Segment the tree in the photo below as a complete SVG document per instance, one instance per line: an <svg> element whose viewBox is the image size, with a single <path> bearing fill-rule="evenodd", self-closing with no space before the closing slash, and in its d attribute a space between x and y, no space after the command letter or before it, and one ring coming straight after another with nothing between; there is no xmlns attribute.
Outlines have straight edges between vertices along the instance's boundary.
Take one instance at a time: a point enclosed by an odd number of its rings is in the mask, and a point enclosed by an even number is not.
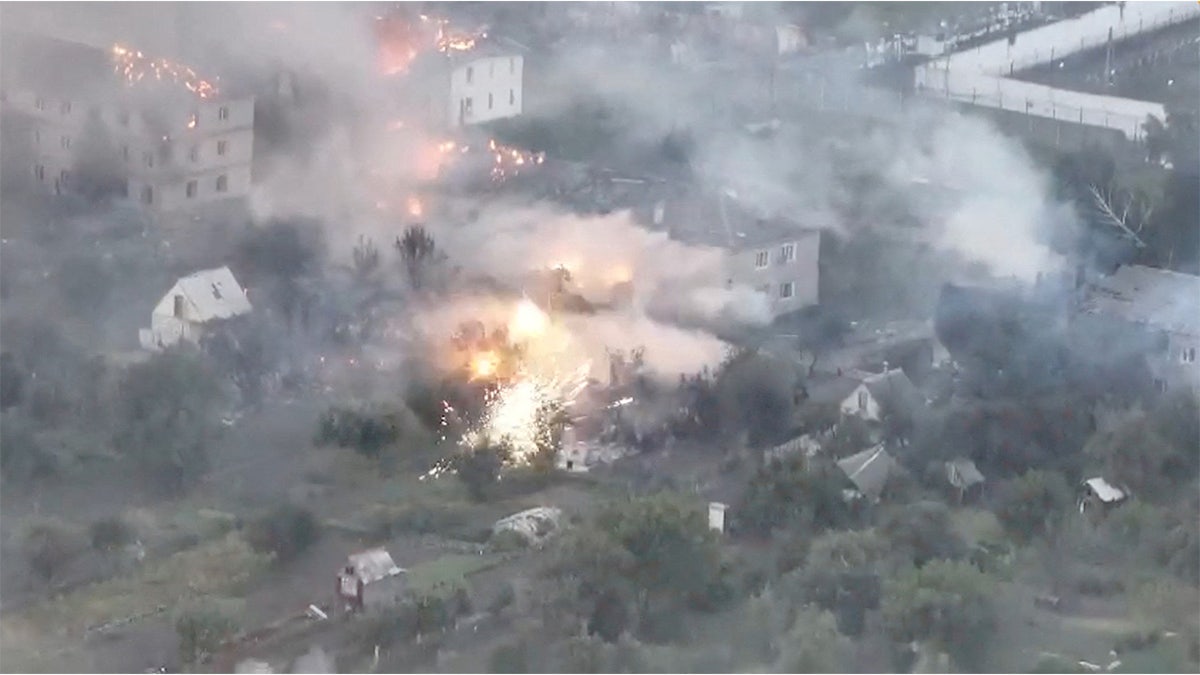
<svg viewBox="0 0 1200 675"><path fill-rule="evenodd" d="M511 449L502 443L487 441L476 447L471 448L455 457L454 466L457 475L464 485L472 499L485 502L491 495L492 489L499 479L501 470L512 454Z"/></svg>
<svg viewBox="0 0 1200 675"><path fill-rule="evenodd" d="M788 365L775 359L748 351L735 353L719 371L716 380L716 389L721 412L722 428L749 432L748 442L755 448L768 446L789 430L796 399L797 376Z"/></svg>
<svg viewBox="0 0 1200 675"><path fill-rule="evenodd" d="M301 220L296 222L274 221L264 226L251 229L237 245L235 254L238 268L251 278L268 278L291 282L318 269L323 250L320 235L320 224L314 221Z"/></svg>
<svg viewBox="0 0 1200 675"><path fill-rule="evenodd" d="M208 467L208 445L221 428L219 417L224 396L212 366L199 354L184 347L154 355L150 360L130 367L120 385L114 443L122 453L169 491L178 491L187 483L199 477Z"/></svg>
<svg viewBox="0 0 1200 675"><path fill-rule="evenodd" d="M372 280L379 267L380 261L379 252L373 241L360 235L353 251L353 268L356 279L362 284Z"/></svg>
<svg viewBox="0 0 1200 675"><path fill-rule="evenodd" d="M135 537L134 529L127 521L118 516L102 518L93 522L89 528L90 543L93 549L103 552L111 552L132 543Z"/></svg>
<svg viewBox="0 0 1200 675"><path fill-rule="evenodd" d="M175 627L179 638L180 660L186 664L205 663L237 629L236 613L222 603L209 600L195 605L182 611L177 617Z"/></svg>
<svg viewBox="0 0 1200 675"><path fill-rule="evenodd" d="M708 526L705 515L682 497L666 493L617 503L606 508L592 521L561 540L546 571L551 577L574 579L574 597L592 632L613 640L634 617L644 622L657 612L669 612L694 597L707 591L720 572L719 544Z"/></svg>
<svg viewBox="0 0 1200 675"><path fill-rule="evenodd" d="M114 287L115 282L113 274L105 265L103 260L95 256L74 256L64 261L59 271L60 291L66 304L80 316L89 318L97 316L103 311Z"/></svg>
<svg viewBox="0 0 1200 675"><path fill-rule="evenodd" d="M779 460L773 460L760 468L750 480L735 513L738 525L764 534L775 528L794 528L807 532L818 532L828 528L839 527L849 522L851 514L841 492L845 476L835 464L822 458L809 459L795 455Z"/></svg>
<svg viewBox="0 0 1200 675"><path fill-rule="evenodd" d="M780 648L775 670L784 673L822 673L855 672L847 669L852 647L850 640L839 632L837 623L830 613L811 606L804 606L797 611L791 627L780 641Z"/></svg>
<svg viewBox="0 0 1200 675"><path fill-rule="evenodd" d="M251 524L246 535L247 541L256 552L274 554L276 561L286 562L295 558L313 545L319 537L320 532L318 520L309 509L289 504L277 507Z"/></svg>
<svg viewBox="0 0 1200 675"><path fill-rule="evenodd" d="M398 414L369 411L359 411L334 406L325 411L320 418L315 440L316 444L331 444L344 448L353 448L362 455L371 458L379 458L386 447L396 442L401 436L401 423Z"/></svg>
<svg viewBox="0 0 1200 675"><path fill-rule="evenodd" d="M1011 537L1022 543L1026 543L1037 537L1050 532L1072 504L1072 492L1062 475L1053 471L1031 470L1005 485L1000 492L996 515Z"/></svg>
<svg viewBox="0 0 1200 675"><path fill-rule="evenodd" d="M886 541L873 531L834 531L822 535L813 540L803 568L784 576L784 588L804 603L814 603L817 607L834 612L841 632L854 637L863 631L866 611L878 608L881 594L881 565L888 551Z"/></svg>
<svg viewBox="0 0 1200 675"><path fill-rule="evenodd" d="M907 570L885 583L881 608L884 624L890 635L898 642L927 641L939 650L948 654L960 670L978 667L995 620L992 602L992 580L967 562L938 560L919 568Z"/></svg>
<svg viewBox="0 0 1200 675"><path fill-rule="evenodd" d="M894 509L884 518L879 531L893 549L919 567L930 561L940 559L957 559L966 554L966 544L954 529L949 508L942 503L930 501L924 501Z"/></svg>
<svg viewBox="0 0 1200 675"><path fill-rule="evenodd" d="M396 238L395 247L401 258L413 289L420 290L426 286L430 267L437 259L438 252L433 238L422 225L413 225L406 229L402 237Z"/></svg>
<svg viewBox="0 0 1200 675"><path fill-rule="evenodd" d="M59 467L57 456L41 444L28 421L16 411L4 413L0 418L0 478L10 484L15 484L40 480L54 475Z"/></svg>
<svg viewBox="0 0 1200 675"><path fill-rule="evenodd" d="M1146 414L1135 414L1114 429L1098 431L1084 446L1084 453L1094 468L1110 480L1127 485L1136 493L1150 495L1161 494L1187 475L1188 462L1182 450L1164 438L1156 424ZM1196 443L1194 439L1183 447L1195 454Z"/></svg>
<svg viewBox="0 0 1200 675"><path fill-rule="evenodd" d="M66 566L78 556L86 545L81 534L74 528L56 519L45 519L33 523L26 528L22 540L24 555L33 572L47 583L51 582Z"/></svg>
<svg viewBox="0 0 1200 675"><path fill-rule="evenodd" d="M0 354L0 410L6 410L20 404L23 399L27 376L17 363L14 355L7 351Z"/></svg>

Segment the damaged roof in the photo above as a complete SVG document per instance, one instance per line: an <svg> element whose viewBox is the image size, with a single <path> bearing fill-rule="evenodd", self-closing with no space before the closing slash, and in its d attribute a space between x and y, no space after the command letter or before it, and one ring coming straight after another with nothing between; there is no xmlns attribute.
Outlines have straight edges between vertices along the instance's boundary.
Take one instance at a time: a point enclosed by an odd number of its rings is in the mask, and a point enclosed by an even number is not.
<svg viewBox="0 0 1200 675"><path fill-rule="evenodd" d="M253 310L246 293L234 277L228 266L215 269L201 271L180 279L176 286L195 308L198 322L204 322L220 319L226 319L248 313Z"/></svg>
<svg viewBox="0 0 1200 675"><path fill-rule="evenodd" d="M838 461L837 465L862 494L876 500L880 495L891 473L897 466L895 461L881 444L868 449Z"/></svg>
<svg viewBox="0 0 1200 675"><path fill-rule="evenodd" d="M405 571L396 565L387 550L380 548L373 548L349 556L348 563L354 570L355 574L365 585L385 578L400 574Z"/></svg>
<svg viewBox="0 0 1200 675"><path fill-rule="evenodd" d="M882 373L868 376L862 382L879 405L889 411L904 414L910 414L920 403L921 397L913 384L901 369L895 368Z"/></svg>
<svg viewBox="0 0 1200 675"><path fill-rule="evenodd" d="M752 209L738 199L734 190L702 191L693 189L660 201L654 206L651 221L652 228L664 230L674 239L688 244L711 246L737 250L759 247L819 233L818 229L804 226L787 218L754 213Z"/></svg>
<svg viewBox="0 0 1200 675"><path fill-rule="evenodd" d="M1125 492L1109 483L1103 477L1094 477L1084 481L1084 485L1088 488L1104 503L1113 503L1121 501L1127 496Z"/></svg>
<svg viewBox="0 0 1200 675"><path fill-rule="evenodd" d="M1089 289L1083 307L1084 313L1108 315L1154 328L1193 335L1200 335L1200 276L1137 265L1125 265L1109 276L1096 281Z"/></svg>

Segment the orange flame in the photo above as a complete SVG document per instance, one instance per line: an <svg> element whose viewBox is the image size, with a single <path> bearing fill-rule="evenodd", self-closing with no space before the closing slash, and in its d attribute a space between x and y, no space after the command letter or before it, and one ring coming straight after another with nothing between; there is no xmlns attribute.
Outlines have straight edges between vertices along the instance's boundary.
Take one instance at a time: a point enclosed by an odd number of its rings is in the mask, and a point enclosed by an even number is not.
<svg viewBox="0 0 1200 675"><path fill-rule="evenodd" d="M216 85L202 78L192 68L164 59L151 59L142 52L120 44L114 44L110 50L116 72L120 73L131 86L140 82L148 76L152 76L156 81L168 80L182 85L189 91L203 99L215 97L218 92Z"/></svg>

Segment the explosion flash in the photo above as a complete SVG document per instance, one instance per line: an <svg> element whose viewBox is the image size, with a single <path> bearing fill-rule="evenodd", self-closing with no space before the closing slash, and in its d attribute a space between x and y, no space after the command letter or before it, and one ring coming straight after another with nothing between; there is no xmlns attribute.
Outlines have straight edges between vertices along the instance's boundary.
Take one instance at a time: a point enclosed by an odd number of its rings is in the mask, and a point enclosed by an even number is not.
<svg viewBox="0 0 1200 675"><path fill-rule="evenodd" d="M164 59L151 59L139 51L120 44L115 44L110 48L116 71L124 77L129 85L135 85L150 76L159 81L166 79L182 85L202 99L214 98L218 92L217 87L211 82L202 78L192 68Z"/></svg>
<svg viewBox="0 0 1200 675"><path fill-rule="evenodd" d="M470 366L471 372L471 379L476 380L487 379L493 377L498 373L500 365L500 359L499 355L492 351L485 351L474 355L471 360Z"/></svg>
<svg viewBox="0 0 1200 675"><path fill-rule="evenodd" d="M518 305L513 317L508 326L509 332L513 339L520 341L535 339L544 335L549 324L549 317L533 302L526 297Z"/></svg>

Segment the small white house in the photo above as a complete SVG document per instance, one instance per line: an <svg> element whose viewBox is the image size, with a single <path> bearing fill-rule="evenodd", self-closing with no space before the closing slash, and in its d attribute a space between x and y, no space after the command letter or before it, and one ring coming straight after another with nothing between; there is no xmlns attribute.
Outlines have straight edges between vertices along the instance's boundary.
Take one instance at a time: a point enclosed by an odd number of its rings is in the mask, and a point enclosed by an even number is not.
<svg viewBox="0 0 1200 675"><path fill-rule="evenodd" d="M351 555L337 578L338 596L349 610L375 610L393 606L400 601L406 588L406 579L405 570L397 566L388 552L382 548L374 548Z"/></svg>
<svg viewBox="0 0 1200 675"><path fill-rule="evenodd" d="M157 351L185 341L198 344L208 328L215 322L229 319L249 313L252 309L245 290L239 284L227 266L216 269L201 271L180 279L164 296L152 311L150 328L139 330L139 340L143 348Z"/></svg>
<svg viewBox="0 0 1200 675"><path fill-rule="evenodd" d="M913 402L915 389L902 370L897 368L876 374L860 375L862 381L840 404L841 412L845 415L855 415L868 422L876 422L880 420L884 407L891 405L902 411Z"/></svg>

